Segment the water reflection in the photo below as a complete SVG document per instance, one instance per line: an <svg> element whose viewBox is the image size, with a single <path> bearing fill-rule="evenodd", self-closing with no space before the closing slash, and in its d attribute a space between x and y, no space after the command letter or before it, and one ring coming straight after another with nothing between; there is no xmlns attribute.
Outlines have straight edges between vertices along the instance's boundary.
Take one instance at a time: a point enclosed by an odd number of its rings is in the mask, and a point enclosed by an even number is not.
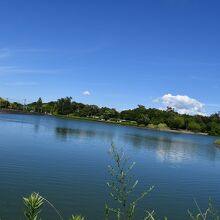
<svg viewBox="0 0 220 220"><path fill-rule="evenodd" d="M153 131L149 130L118 126L106 124L92 122L73 120L66 120L50 117L15 115L1 115L0 120L5 122L5 125L13 123L17 126L28 126L32 127L34 133L41 134L46 132L50 132L54 133L55 137L65 142L72 139L86 139L97 142L105 142L109 144L113 142L118 146L132 147L136 149L150 151L156 155L157 160L162 162L179 163L195 159L202 158L213 161L217 160L220 161L220 149L216 148L213 143L215 138L202 136L178 134L174 133Z"/></svg>
<svg viewBox="0 0 220 220"><path fill-rule="evenodd" d="M2 114L0 118L0 121L13 123L17 124L17 126L21 125L22 126L33 126L35 132L36 134L39 130L41 125L42 117L37 115L33 116L34 115L28 115L19 114L21 115L9 114Z"/></svg>
<svg viewBox="0 0 220 220"><path fill-rule="evenodd" d="M178 220L186 219L181 214L183 209L187 209L193 197L197 198L200 204L207 205L207 198L211 196L217 199L216 205L220 204L219 197L220 191L219 187L220 177L220 151L213 143L216 138L194 135L176 134L107 124L75 120L67 120L44 116L0 115L0 134L1 138L0 147L0 193L4 199L0 203L1 207L32 191L38 191L47 196L56 196L50 200L60 201L61 210L65 213L72 213L75 207L74 213L83 213L92 219L101 219L99 215L102 211L102 206L96 205L105 202L106 188L106 167L108 163L107 147L113 140L116 146L124 147L129 156L137 162L135 169L135 175L142 180L140 186L140 191L144 191L147 184L157 185L157 189L154 193L151 202L152 207L158 207L158 210L171 210L170 216L178 216ZM12 219L20 213L19 205L12 210L17 210L16 213L11 213L11 209L6 207L3 214L8 219ZM175 201L176 210L170 209ZM85 206L89 208L84 210L80 209ZM97 198L95 204L92 198ZM94 217L95 212L98 216Z"/></svg>
<svg viewBox="0 0 220 220"><path fill-rule="evenodd" d="M131 143L133 147L140 149L144 148L151 151L156 152L157 158L159 161L163 162L180 163L187 160L191 160L196 157L204 157L210 160L216 160L216 159L220 160L220 153L219 149L215 148L215 146L209 143L198 142L197 140L193 140L193 138L188 139L188 141L186 137L179 137L179 139L171 134L165 136L161 136L158 134L151 136L141 135L135 134L137 135L131 135L127 134L124 138L125 143ZM165 137L169 135L169 138Z"/></svg>
<svg viewBox="0 0 220 220"><path fill-rule="evenodd" d="M57 138L61 138L63 140L67 140L67 139L72 137L84 139L82 138L92 138L96 137L97 138L106 139L111 142L114 136L114 133L111 132L97 131L89 129L72 128L60 127L56 127L55 129L55 133L57 137Z"/></svg>
<svg viewBox="0 0 220 220"><path fill-rule="evenodd" d="M68 127L63 127L55 127L55 133L56 137L61 139L65 141L72 138L76 138L85 139L85 138L98 140L101 141L106 141L110 143L115 140L120 140L120 147L122 143L124 147L125 146L131 146L137 149L145 149L154 152L158 161L164 162L175 163L180 163L191 160L197 157L203 157L210 160L220 160L220 151L210 144L210 142L202 141L200 139L201 137L187 136L169 133L166 133L154 131L144 131L136 129L137 130L128 130L131 128L126 128L120 127L115 130L104 127L102 130L93 128L84 127L80 128Z"/></svg>

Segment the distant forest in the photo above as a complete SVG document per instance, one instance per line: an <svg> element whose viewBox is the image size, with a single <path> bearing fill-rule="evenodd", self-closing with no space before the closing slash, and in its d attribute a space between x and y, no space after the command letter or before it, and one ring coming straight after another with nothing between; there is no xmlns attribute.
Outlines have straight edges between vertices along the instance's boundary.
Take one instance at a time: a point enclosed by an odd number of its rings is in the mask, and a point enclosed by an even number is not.
<svg viewBox="0 0 220 220"><path fill-rule="evenodd" d="M61 115L71 117L78 117L111 122L146 127L154 129L161 129L184 130L190 131L194 132L205 133L216 136L220 136L220 114L216 113L209 116L194 115L194 116L184 114L180 114L176 112L173 108L169 107L165 110L161 110L153 108L147 108L142 105L138 105L136 108L122 111L120 112L113 108L103 107L99 107L96 105L90 105L76 102L72 100L72 97L64 97L66 98L61 98L56 101L52 101L47 103L43 103L42 99L40 98L35 102L24 105L20 103L14 102L10 102L0 97L0 109L7 109L23 111L37 113L57 115Z"/></svg>

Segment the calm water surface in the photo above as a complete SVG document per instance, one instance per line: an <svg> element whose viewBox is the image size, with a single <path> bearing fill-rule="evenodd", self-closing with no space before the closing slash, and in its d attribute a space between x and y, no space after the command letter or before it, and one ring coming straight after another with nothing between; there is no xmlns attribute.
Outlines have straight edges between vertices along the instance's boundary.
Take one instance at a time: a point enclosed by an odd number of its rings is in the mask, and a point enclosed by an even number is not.
<svg viewBox="0 0 220 220"><path fill-rule="evenodd" d="M145 199L141 202L136 219L140 219L143 215L143 209L153 209L158 212L158 216L176 216L169 218L175 220L187 220L186 210L196 208L192 199L196 199L202 208L206 207L209 196L213 198L216 207L220 210L220 149L217 149L213 143L216 138L197 135L191 135L154 131L108 124L76 120L68 120L44 116L33 116L0 114L0 217L5 220L22 219L22 197L34 191L39 192L56 206L67 219L72 213L83 213L88 219L95 220L103 219L103 209L105 202L109 200L106 184L108 179L107 166L110 162L108 151L110 145L113 141L116 146L123 147L126 153L136 164L134 171L135 175L140 181L136 191L137 194L151 185L155 185L155 190ZM47 220L57 219L49 206L45 213Z"/></svg>

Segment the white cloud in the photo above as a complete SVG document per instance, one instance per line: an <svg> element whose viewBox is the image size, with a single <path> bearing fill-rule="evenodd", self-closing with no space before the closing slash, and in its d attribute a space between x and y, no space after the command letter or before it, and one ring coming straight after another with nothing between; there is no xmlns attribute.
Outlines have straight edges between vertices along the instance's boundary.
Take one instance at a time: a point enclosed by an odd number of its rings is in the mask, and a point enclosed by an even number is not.
<svg viewBox="0 0 220 220"><path fill-rule="evenodd" d="M90 96L92 94L88 91L84 91L82 94L86 96Z"/></svg>
<svg viewBox="0 0 220 220"><path fill-rule="evenodd" d="M162 102L164 105L169 106L175 109L178 113L183 114L195 115L197 114L201 115L205 115L204 108L204 104L197 100L185 95L178 95L166 94L161 97L162 98L157 99L157 101Z"/></svg>
<svg viewBox="0 0 220 220"><path fill-rule="evenodd" d="M73 70L69 69L30 69L22 68L14 66L1 66L0 64L0 75L10 75L15 74L13 75L26 74L60 74L69 73Z"/></svg>

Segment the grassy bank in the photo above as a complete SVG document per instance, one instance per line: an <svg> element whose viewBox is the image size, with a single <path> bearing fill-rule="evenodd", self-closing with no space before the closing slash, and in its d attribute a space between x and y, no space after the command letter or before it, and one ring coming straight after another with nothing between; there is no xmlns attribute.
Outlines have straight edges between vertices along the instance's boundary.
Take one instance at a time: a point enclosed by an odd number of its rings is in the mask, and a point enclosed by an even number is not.
<svg viewBox="0 0 220 220"><path fill-rule="evenodd" d="M217 112L209 116L195 115L180 114L171 107L167 107L166 111L154 108L147 108L142 105L138 105L136 108L119 111L114 108L104 107L100 107L96 105L92 105L80 103L72 100L72 97L65 97L59 99L55 101L45 102L44 103L40 97L36 102L29 103L25 105L15 102L11 103L4 99L0 98L0 109L7 109L7 111L18 110L20 114L23 111L33 113L43 113L51 115L55 114L64 115L68 118L74 118L95 121L99 121L116 124L140 127L148 128L158 130L164 130L168 131L195 134L208 134L214 136L220 136L220 116Z"/></svg>
<svg viewBox="0 0 220 220"><path fill-rule="evenodd" d="M165 123L160 123L157 125L153 124L149 124L146 126L143 124L138 124L137 122L133 121L127 121L112 119L106 120L93 117L85 117L77 116L72 114L64 115L54 113L52 114L47 114L32 112L20 110L6 109L0 109L0 113L11 114L15 114L34 115L48 115L66 119L76 119L80 120L93 121L103 123L114 124L118 125L135 127L140 128L152 130L161 131L171 132L176 133L204 135L209 135L208 133L196 132L191 131L182 129L172 129L168 127Z"/></svg>
<svg viewBox="0 0 220 220"><path fill-rule="evenodd" d="M216 144L219 146L220 146L220 139L218 140L216 140L215 143Z"/></svg>
<svg viewBox="0 0 220 220"><path fill-rule="evenodd" d="M188 130L179 129L173 130L175 129L170 129L166 124L162 123L158 124L159 125L149 124L146 126L142 124L138 124L135 122L124 121L108 120L101 120L97 118L89 117L81 117L73 115L67 115L53 114L53 116L54 116L66 119L76 119L80 120L93 121L102 123L113 124L124 126L128 126L140 128L145 129L160 131L163 131L176 133L191 134L208 135L208 133L197 132L193 132Z"/></svg>

